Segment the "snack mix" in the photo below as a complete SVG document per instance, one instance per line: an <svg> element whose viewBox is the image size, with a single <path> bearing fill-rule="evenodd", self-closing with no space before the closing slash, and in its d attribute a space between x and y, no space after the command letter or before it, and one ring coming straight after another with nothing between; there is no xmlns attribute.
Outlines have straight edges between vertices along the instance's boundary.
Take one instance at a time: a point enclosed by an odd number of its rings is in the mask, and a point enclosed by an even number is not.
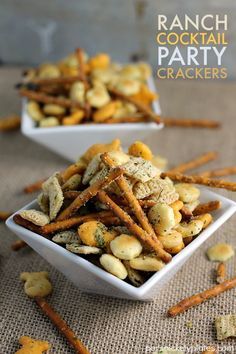
<svg viewBox="0 0 236 354"><path fill-rule="evenodd" d="M59 62L54 64L50 63L45 63L34 69L27 70L24 74L23 82L18 85L20 95L28 98L26 108L29 115L35 123L36 127L53 127L61 125L68 126L89 123L131 123L147 121L151 119L158 123L159 119L152 110L152 105L153 101L158 99L157 94L151 90L148 85L148 80L151 75L151 67L146 63L142 62L124 65L119 64L112 61L108 54L100 53L90 57L82 49L77 49L74 54L70 55Z"/></svg>
<svg viewBox="0 0 236 354"><path fill-rule="evenodd" d="M156 158L148 146L141 142L134 142L129 148L127 153L122 150L120 142L118 138L109 144L96 144L92 146L81 156L77 162L61 172L57 172L46 180L42 185L42 190L38 198L39 210L24 210L14 216L15 222L47 238L69 251L84 258L117 277L130 283L135 286L140 286L155 272L159 271L178 253L200 234L212 221L212 217L208 210L212 211L212 203L200 204L200 191L195 185L184 183L175 183L163 173L163 159ZM44 284L49 283L45 273ZM25 274L23 280L30 281ZM217 209L221 203L215 203ZM200 209L201 213L195 212Z"/></svg>

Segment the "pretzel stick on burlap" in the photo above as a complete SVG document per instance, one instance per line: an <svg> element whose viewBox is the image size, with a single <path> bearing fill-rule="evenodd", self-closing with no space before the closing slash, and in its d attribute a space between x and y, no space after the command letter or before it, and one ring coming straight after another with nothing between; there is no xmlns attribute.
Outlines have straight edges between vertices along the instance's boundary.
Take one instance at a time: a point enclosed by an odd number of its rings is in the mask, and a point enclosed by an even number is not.
<svg viewBox="0 0 236 354"><path fill-rule="evenodd" d="M92 197L96 196L96 195L100 189L102 189L106 187L123 173L123 170L119 167L116 168L111 170L107 176L103 179L97 181L79 194L77 198L64 210L61 212L57 218L57 221L65 220L75 213L79 208L87 203Z"/></svg>
<svg viewBox="0 0 236 354"><path fill-rule="evenodd" d="M135 99L122 93L119 91L113 88L108 88L109 93L114 96L126 102L133 103L131 104L135 105L138 111L144 114L145 117L151 121L156 122L154 123L160 124L161 122L160 116L156 115L149 107L143 104L142 104Z"/></svg>
<svg viewBox="0 0 236 354"><path fill-rule="evenodd" d="M175 167L169 170L168 172L173 173L182 173L187 171L198 167L210 161L214 160L218 157L218 153L214 152L208 152L200 156L185 163L178 165Z"/></svg>
<svg viewBox="0 0 236 354"><path fill-rule="evenodd" d="M30 90L24 89L20 89L19 92L20 95L27 98L41 103L50 104L56 104L63 107L68 108L74 108L72 107L78 108L83 110L86 108L83 106L75 101L73 101L67 98L56 97L45 94L46 93L37 92Z"/></svg>
<svg viewBox="0 0 236 354"><path fill-rule="evenodd" d="M20 128L21 122L21 118L19 116L15 115L10 115L12 116L8 116L2 119L0 119L0 131L4 132L8 132L12 131L17 130Z"/></svg>
<svg viewBox="0 0 236 354"><path fill-rule="evenodd" d="M18 251L28 246L27 243L22 240L18 240L14 241L11 245L11 249L14 251Z"/></svg>
<svg viewBox="0 0 236 354"><path fill-rule="evenodd" d="M228 167L219 169L211 170L199 173L202 177L220 177L224 176L235 175L236 173L236 166L230 166L232 167Z"/></svg>
<svg viewBox="0 0 236 354"><path fill-rule="evenodd" d="M219 188L228 190L232 191L236 191L236 184L235 182L231 182L224 180L217 180L209 178L202 177L197 175L185 175L178 173L164 172L160 174L162 178L168 177L172 180L178 182L180 182L194 184L204 185L215 188Z"/></svg>
<svg viewBox="0 0 236 354"><path fill-rule="evenodd" d="M0 211L0 221L5 221L13 214L10 212L4 211Z"/></svg>
<svg viewBox="0 0 236 354"><path fill-rule="evenodd" d="M215 286L201 293L192 296L185 299L181 301L176 305L170 308L168 311L169 316L173 317L185 311L194 306L196 306L211 298L215 297L220 294L235 287L236 287L236 277Z"/></svg>
<svg viewBox="0 0 236 354"><path fill-rule="evenodd" d="M156 240L157 240L157 238L155 232L142 208L134 195L132 190L129 186L127 181L123 175L121 175L116 181L116 183L124 196L126 199L134 214L134 215L139 222L142 228ZM105 154L101 155L101 159L104 164L110 168L115 168L116 166L114 162L108 153L103 153Z"/></svg>
<svg viewBox="0 0 236 354"><path fill-rule="evenodd" d="M226 274L227 272L225 263L221 262L217 267L216 272L216 279L217 283L221 284L223 282L226 280Z"/></svg>
<svg viewBox="0 0 236 354"><path fill-rule="evenodd" d="M35 297L36 304L40 307L42 311L52 322L67 340L72 347L74 348L76 353L81 354L89 354L89 352L87 349L79 339L68 325L61 317L50 305L44 298L40 297Z"/></svg>
<svg viewBox="0 0 236 354"><path fill-rule="evenodd" d="M211 129L218 128L221 126L221 123L217 121L205 119L179 119L166 117L162 117L162 120L165 126L168 127L181 127L190 128L194 127L201 128L207 128Z"/></svg>
<svg viewBox="0 0 236 354"><path fill-rule="evenodd" d="M24 193L32 193L38 191L42 188L42 184L46 181L46 179L43 179L39 180L23 188Z"/></svg>
<svg viewBox="0 0 236 354"><path fill-rule="evenodd" d="M203 214L209 213L220 208L221 208L221 202L217 200L213 201L212 201L202 204L200 204L194 209L193 214L195 216Z"/></svg>
<svg viewBox="0 0 236 354"><path fill-rule="evenodd" d="M152 238L150 234L149 234L136 224L132 218L122 209L103 191L99 191L97 195L98 199L104 204L108 206L108 208L112 210L116 216L118 216L122 222L128 228L132 234L136 235L140 240L142 242L149 246L156 254L159 258L160 258L166 263L168 263L172 258L170 254L163 250L162 245L159 240Z"/></svg>

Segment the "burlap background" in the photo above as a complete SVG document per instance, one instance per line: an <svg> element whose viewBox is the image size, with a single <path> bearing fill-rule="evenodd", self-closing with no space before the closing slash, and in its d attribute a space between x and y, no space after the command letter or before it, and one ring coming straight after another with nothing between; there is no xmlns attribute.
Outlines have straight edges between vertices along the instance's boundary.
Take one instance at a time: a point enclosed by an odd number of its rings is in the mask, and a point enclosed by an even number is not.
<svg viewBox="0 0 236 354"><path fill-rule="evenodd" d="M159 294L154 302L146 303L128 301L83 294L34 252L27 248L15 254L10 249L10 244L16 237L6 229L5 225L0 224L0 331L1 335L0 354L12 354L18 349L17 338L23 334L47 340L53 345L51 353L73 353L65 341L50 322L40 312L34 303L24 295L19 276L20 271L49 270L54 286L54 292L50 299L51 304L59 311L93 354L137 354L148 353L165 346L176 347L185 345L185 353L200 353L197 345L216 344L216 335L214 327L214 318L219 314L227 314L235 311L235 299L236 291L232 290L174 319L166 318L167 308L184 297L212 285L213 281L212 271L215 266L205 258L205 250L212 244L220 240L228 241L236 247L235 234L235 217L233 217L198 251L167 286ZM192 129L187 130L170 128L158 133L154 143L156 152L168 157L172 164L189 159L205 151L216 150L220 152L220 157L217 163L211 163L210 167L235 164L236 141L235 136L235 83L193 82L169 82L160 82L161 103L165 114L183 117L210 117L220 119L225 123L223 129L215 131ZM0 183L1 187L0 210L16 210L31 200L35 196L22 194L23 186L64 167L67 162L54 154L31 142L18 133L0 134ZM20 104L12 88L13 83L19 79L19 69L1 69L0 100L1 115L18 112ZM220 353L236 353L235 341L229 340L221 344ZM228 262L228 271L231 277L235 272L235 259ZM219 192L234 199L233 193ZM228 345L228 349L221 346Z"/></svg>

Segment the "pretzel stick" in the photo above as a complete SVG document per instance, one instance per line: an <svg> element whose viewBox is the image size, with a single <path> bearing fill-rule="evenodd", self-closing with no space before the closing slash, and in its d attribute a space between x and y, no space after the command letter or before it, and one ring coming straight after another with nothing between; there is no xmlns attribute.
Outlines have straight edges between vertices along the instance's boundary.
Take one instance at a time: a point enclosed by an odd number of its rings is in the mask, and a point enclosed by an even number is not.
<svg viewBox="0 0 236 354"><path fill-rule="evenodd" d="M88 87L88 83L86 75L84 61L83 54L83 50L81 48L77 48L76 51L76 55L78 60L79 66L79 71L81 79L81 81L83 81L86 87L87 85Z"/></svg>
<svg viewBox="0 0 236 354"><path fill-rule="evenodd" d="M61 98L48 95L43 93L37 92L30 90L24 89L20 89L19 92L20 95L36 101L39 102L47 104L56 104L63 107L67 108L76 107L81 109L85 109L78 102L65 98Z"/></svg>
<svg viewBox="0 0 236 354"><path fill-rule="evenodd" d="M176 305L170 308L168 311L169 316L173 317L185 311L194 306L196 306L211 298L215 297L223 292L224 292L233 288L236 287L236 277L215 286L214 287L204 291L204 292L194 295L181 301Z"/></svg>
<svg viewBox="0 0 236 354"><path fill-rule="evenodd" d="M66 96L68 93L68 89L67 91L66 87L60 86L55 86L51 85L47 86L37 86L39 85L29 83L28 85L25 85L22 87L29 90L38 91L41 93L43 93L50 96ZM58 118L60 118L59 115ZM34 85L36 86L33 86Z"/></svg>
<svg viewBox="0 0 236 354"><path fill-rule="evenodd" d="M34 224L27 220L23 218L18 214L15 214L13 217L14 222L19 225L33 232L41 235L41 227Z"/></svg>
<svg viewBox="0 0 236 354"><path fill-rule="evenodd" d="M65 191L64 194L64 198L67 199L72 199L72 200L76 198L81 192L82 191L77 191L71 190L69 191ZM155 205L156 203L155 201L151 200L138 200L138 204L139 203L141 207L145 208L149 208ZM124 199L118 198L114 196L112 196L112 198L117 204L121 205L128 206L128 202Z"/></svg>
<svg viewBox="0 0 236 354"><path fill-rule="evenodd" d="M182 173L188 170L190 170L198 167L212 160L215 160L218 156L219 155L215 152L208 152L194 159L182 164L178 165L172 169L171 169L167 172L174 173Z"/></svg>
<svg viewBox="0 0 236 354"><path fill-rule="evenodd" d="M155 232L152 227L147 217L135 196L134 195L126 180L122 174L119 179L116 180L116 183L126 199L134 214L143 229L149 234L150 234L153 239L157 240L157 238ZM107 166L111 168L115 168L116 166L112 159L111 158L108 153L104 153L101 157L102 162Z"/></svg>
<svg viewBox="0 0 236 354"><path fill-rule="evenodd" d="M14 251L17 251L21 249L26 247L27 245L28 247L27 243L26 243L22 240L18 240L14 241L11 245L11 249Z"/></svg>
<svg viewBox="0 0 236 354"><path fill-rule="evenodd" d="M11 115L13 116L9 116L2 119L0 119L0 131L5 132L7 132L17 130L20 128L21 120L21 118L20 117L16 115Z"/></svg>
<svg viewBox="0 0 236 354"><path fill-rule="evenodd" d="M145 105L142 104L135 99L122 93L119 91L113 88L108 88L109 93L119 98L124 101L131 103L134 105L135 105L139 112L143 113L145 117L146 117L150 120L156 122L154 123L160 124L161 122L161 121L160 117L153 112L150 108Z"/></svg>
<svg viewBox="0 0 236 354"><path fill-rule="evenodd" d="M227 273L225 263L221 262L218 266L216 272L216 279L217 283L221 284L221 283L225 281L226 277L226 271Z"/></svg>
<svg viewBox="0 0 236 354"><path fill-rule="evenodd" d="M106 124L110 124L127 123L141 123L146 122L146 119L143 117L128 116L126 117L118 117L116 118L112 117L106 120L105 122Z"/></svg>
<svg viewBox="0 0 236 354"><path fill-rule="evenodd" d="M32 193L37 191L41 189L42 188L42 184L46 181L46 179L43 179L39 180L25 187L24 186L24 190L23 188L24 193Z"/></svg>
<svg viewBox="0 0 236 354"><path fill-rule="evenodd" d="M99 220L100 222L107 226L121 226L121 222L120 219L113 214L113 216L108 216L110 217L106 216L104 217Z"/></svg>
<svg viewBox="0 0 236 354"><path fill-rule="evenodd" d="M87 78L84 62L83 51L81 48L77 48L79 49L76 49L76 55L78 60L79 66L79 70L81 78L81 79L83 82L86 90L86 92L89 87L89 84ZM91 112L91 108L88 102L86 102L85 105L86 114L87 118L90 116Z"/></svg>
<svg viewBox="0 0 236 354"><path fill-rule="evenodd" d="M99 200L103 203L108 206L108 208L112 210L120 219L133 234L137 236L140 240L154 250L154 251L157 255L159 257L166 263L168 263L172 258L170 254L163 250L162 245L159 240L155 239L154 239L135 223L133 219L114 202L104 191L99 191L97 195Z"/></svg>
<svg viewBox="0 0 236 354"><path fill-rule="evenodd" d="M96 182L83 191L78 196L66 209L61 212L57 218L57 222L58 221L64 220L68 218L77 211L80 207L84 205L93 197L97 194L99 190L104 188L108 186L111 182L118 178L123 172L123 170L119 167L116 168L111 170L107 176L103 179Z"/></svg>
<svg viewBox="0 0 236 354"><path fill-rule="evenodd" d="M149 199L145 200L145 199L143 200L137 200L141 207L144 208L149 208L155 205L157 202L153 200L147 200ZM129 206L129 203L125 199L117 197L118 196L112 195L112 199L118 204L120 205Z"/></svg>
<svg viewBox="0 0 236 354"><path fill-rule="evenodd" d="M80 196L81 191L71 190L67 191L66 190L63 194L65 199L69 199L73 200L77 198L78 196L79 194Z"/></svg>
<svg viewBox="0 0 236 354"><path fill-rule="evenodd" d="M0 212L0 221L5 221L13 214L11 212L1 211Z"/></svg>
<svg viewBox="0 0 236 354"><path fill-rule="evenodd" d="M219 128L221 125L221 123L217 121L205 119L179 119L166 117L162 117L162 120L165 126L168 127L184 127L189 128L193 127L204 128L210 128L208 129Z"/></svg>
<svg viewBox="0 0 236 354"><path fill-rule="evenodd" d="M78 216L61 221L56 221L41 227L41 232L45 235L51 234L59 231L63 231L71 228L72 227L77 226L85 222L93 220L97 220L102 221L107 218L110 218L115 215L109 211L103 211L101 212L93 213L81 216Z"/></svg>
<svg viewBox="0 0 236 354"><path fill-rule="evenodd" d="M220 188L232 191L236 191L236 184L235 182L231 182L224 180L217 180L203 177L196 175L185 175L177 173L176 174L174 173L164 172L160 174L162 178L168 177L172 180L178 182L180 182L194 184L204 185L215 188Z"/></svg>
<svg viewBox="0 0 236 354"><path fill-rule="evenodd" d="M62 85L74 83L74 82L82 80L81 75L79 74L75 76L63 76L55 78L43 78L45 79L39 78L35 78L28 82L26 83L29 84L35 84L39 86L58 85ZM24 83L23 84L24 86Z"/></svg>
<svg viewBox="0 0 236 354"><path fill-rule="evenodd" d="M195 216L207 213L211 213L209 212L219 209L221 206L221 202L217 200L216 201L212 201L202 204L200 204L194 209L193 214Z"/></svg>
<svg viewBox="0 0 236 354"><path fill-rule="evenodd" d="M87 349L75 334L72 330L68 325L60 316L50 305L45 299L40 297L36 297L35 300L37 304L41 309L44 314L48 317L57 328L67 340L72 347L74 348L76 353L83 354L89 354L89 352Z"/></svg>
<svg viewBox="0 0 236 354"><path fill-rule="evenodd" d="M220 177L225 176L232 175L236 174L236 166L231 166L233 167L228 167L220 169L211 170L199 173L203 177Z"/></svg>

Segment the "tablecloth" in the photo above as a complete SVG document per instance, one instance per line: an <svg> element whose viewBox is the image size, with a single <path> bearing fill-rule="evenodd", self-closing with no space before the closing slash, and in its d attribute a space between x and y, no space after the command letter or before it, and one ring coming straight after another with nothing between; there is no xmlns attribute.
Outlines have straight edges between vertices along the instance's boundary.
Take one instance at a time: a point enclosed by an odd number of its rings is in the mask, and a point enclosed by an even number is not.
<svg viewBox="0 0 236 354"><path fill-rule="evenodd" d="M169 307L184 297L214 285L213 271L216 265L207 260L205 252L209 246L223 240L236 247L235 217L233 217L214 234L191 258L168 284L157 295L153 302L137 302L92 295L83 293L31 249L27 248L15 253L9 247L16 236L8 230L4 224L0 224L0 354L12 354L19 348L18 339L21 335L28 335L39 339L48 340L52 345L51 353L61 353L68 354L74 352L52 324L40 311L32 300L25 296L19 274L23 271L49 270L54 290L49 300L93 354L136 354L151 353L165 346L174 348L181 347L185 353L201 353L200 345L219 344L220 353L236 353L236 345L234 339L221 343L217 342L214 321L216 316L235 312L235 289L190 310L175 318L168 318L166 314ZM203 81L158 81L158 89L160 94L162 110L166 116L221 119L223 126L221 130L214 130L167 128L157 134L152 144L155 152L168 158L171 166L188 160L206 151L218 151L220 155L218 160L210 163L208 167L235 165L236 140L235 135L235 96L236 82ZM23 194L22 189L25 185L66 166L68 162L51 152L27 139L19 132L0 134L0 210L17 210L36 196ZM20 101L12 86L19 80L21 68L0 68L0 116L20 112ZM227 263L229 277L235 275L235 258ZM218 192L235 200L233 193L222 191Z"/></svg>

